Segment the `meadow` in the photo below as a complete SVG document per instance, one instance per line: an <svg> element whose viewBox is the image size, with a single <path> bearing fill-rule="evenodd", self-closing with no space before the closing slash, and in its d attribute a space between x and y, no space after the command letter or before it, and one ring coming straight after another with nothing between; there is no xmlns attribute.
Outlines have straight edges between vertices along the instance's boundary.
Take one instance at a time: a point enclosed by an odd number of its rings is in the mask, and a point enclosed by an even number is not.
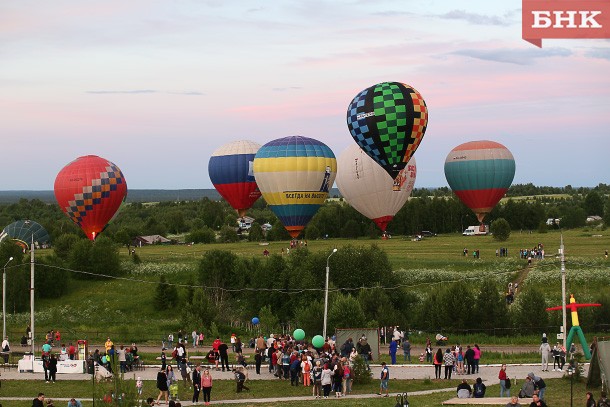
<svg viewBox="0 0 610 407"><path fill-rule="evenodd" d="M262 257L265 249L274 254L279 254L289 246L289 242L271 242L267 245L244 241L230 244L158 245L135 248L142 263L134 266L125 247L120 250L121 261L130 269L125 278L100 281L70 281L70 291L59 299L38 300L36 304L36 333L58 328L68 337L86 338L95 341L103 339L108 333L121 340L143 343L159 343L161 338L179 327L179 310L166 309L155 310L149 305L153 303L154 292L161 274L170 282L180 284L196 281L195 272L198 262L208 250L227 250L244 257ZM401 278L402 285L417 293L432 289L437 285L465 279L475 281L493 276L501 285L514 280L527 266L527 261L519 258L518 253L520 248L530 248L540 243L545 247L546 259L537 261L523 283L524 289L528 285L542 285L552 302L560 297L560 262L557 256L561 235L557 230L544 233L513 231L507 242L496 242L491 236L465 236L454 234L441 235L416 241L410 237L396 236L387 240L355 239L334 239L307 241L307 250L331 254L333 247L339 250L347 245L364 246L375 244L387 253L393 269ZM589 299L593 294L610 291L610 261L604 260L604 251L610 247L610 232L584 229L563 231L565 248L568 289L578 290L580 298ZM29 322L29 313L13 314L9 313L7 319L10 336L20 338ZM501 247L507 247L509 256L504 258L496 257L495 252ZM480 259L475 259L470 255L474 249L480 250ZM469 257L463 256L463 248L469 249ZM51 251L39 251L39 255L48 255Z"/></svg>

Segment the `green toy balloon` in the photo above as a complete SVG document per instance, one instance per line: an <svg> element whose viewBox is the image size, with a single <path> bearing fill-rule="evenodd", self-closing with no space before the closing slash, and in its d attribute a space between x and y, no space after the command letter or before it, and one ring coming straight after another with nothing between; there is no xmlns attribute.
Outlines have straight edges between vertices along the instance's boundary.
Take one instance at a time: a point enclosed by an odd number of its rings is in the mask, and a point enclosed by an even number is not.
<svg viewBox="0 0 610 407"><path fill-rule="evenodd" d="M315 348L322 348L324 345L324 339L321 335L317 335L312 338L312 343Z"/></svg>
<svg viewBox="0 0 610 407"><path fill-rule="evenodd" d="M304 339L305 338L305 334L304 330L300 329L296 329L293 333L293 338L298 341L300 341Z"/></svg>

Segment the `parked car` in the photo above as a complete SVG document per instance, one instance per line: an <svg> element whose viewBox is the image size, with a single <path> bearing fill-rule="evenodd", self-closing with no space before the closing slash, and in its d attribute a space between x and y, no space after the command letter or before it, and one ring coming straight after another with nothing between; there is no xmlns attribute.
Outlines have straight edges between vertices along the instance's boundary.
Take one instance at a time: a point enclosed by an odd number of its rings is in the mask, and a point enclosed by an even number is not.
<svg viewBox="0 0 610 407"><path fill-rule="evenodd" d="M430 231L425 230L420 232L420 235L424 237L432 237L437 236L437 234Z"/></svg>

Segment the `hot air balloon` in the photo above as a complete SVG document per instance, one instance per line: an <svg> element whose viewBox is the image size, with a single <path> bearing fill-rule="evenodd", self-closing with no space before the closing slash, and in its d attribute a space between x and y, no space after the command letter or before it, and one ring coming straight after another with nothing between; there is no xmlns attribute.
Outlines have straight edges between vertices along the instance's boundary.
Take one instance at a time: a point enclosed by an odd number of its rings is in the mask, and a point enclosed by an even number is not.
<svg viewBox="0 0 610 407"><path fill-rule="evenodd" d="M396 82L383 82L361 91L351 102L347 111L347 124L352 136L358 145L374 160L385 169L392 178L396 178L400 172L407 164L419 145L424 136L428 121L428 112L426 104L421 94L411 86Z"/></svg>
<svg viewBox="0 0 610 407"><path fill-rule="evenodd" d="M398 182L402 183L400 190L396 193L393 189L395 182L392 177L360 148L356 145L351 145L337 159L338 170L336 182L341 193L348 203L361 214L374 221L381 230L385 233L387 225L406 202L413 188L416 177L416 166L415 157L411 158L406 167L399 173Z"/></svg>
<svg viewBox="0 0 610 407"><path fill-rule="evenodd" d="M66 215L81 228L90 240L94 240L116 214L120 206L127 196L127 186L126 181L120 169L113 163L103 158L93 155L89 155L78 158L67 165L58 173L54 186L55 196L59 205Z"/></svg>
<svg viewBox="0 0 610 407"><path fill-rule="evenodd" d="M311 219L328 196L329 190L333 185L337 169L336 159L331 149L323 143L314 139L300 136L290 136L274 140L262 146L257 153L254 160L254 174L260 190L267 203L293 238L297 237Z"/></svg>
<svg viewBox="0 0 610 407"><path fill-rule="evenodd" d="M245 216L246 212L261 195L254 177L252 168L254 157L260 146L258 143L242 140L232 142L224 145L217 149L212 155L209 161L208 170L210 178L214 186L220 194L238 213L240 217Z"/></svg>
<svg viewBox="0 0 610 407"><path fill-rule="evenodd" d="M475 213L480 223L505 194L512 182L515 172L515 163L513 155L503 144L485 140L468 142L455 147L446 158L444 169L447 182L459 199Z"/></svg>

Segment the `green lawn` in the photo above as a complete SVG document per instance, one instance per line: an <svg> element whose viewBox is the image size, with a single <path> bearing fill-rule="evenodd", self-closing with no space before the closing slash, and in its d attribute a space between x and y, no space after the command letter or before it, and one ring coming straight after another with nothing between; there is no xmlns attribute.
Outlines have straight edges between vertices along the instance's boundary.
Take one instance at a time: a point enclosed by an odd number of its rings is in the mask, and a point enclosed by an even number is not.
<svg viewBox="0 0 610 407"><path fill-rule="evenodd" d="M71 281L68 293L59 299L42 299L36 301L36 332L40 334L51 329L59 329L69 338L80 338L99 343L109 333L119 341L158 344L163 336L177 327L181 313L169 309L157 310L152 306L154 293L159 276L163 274L172 282L184 283L194 278L197 262L206 251L219 249L231 251L241 256L261 256L264 247L277 254L289 242L271 242L267 247L249 241L231 244L152 246L138 248L137 253L144 262L126 277L135 280L83 281ZM386 252L396 273L400 274L403 284L420 293L434 288L430 283L457 281L464 278L476 280L493 275L501 285L513 279L527 263L517 257L519 248L529 248L541 242L546 248L547 260L537 263L525 282L544 286L549 298L555 301L560 289L559 262L554 256L559 246L560 233L556 231L542 234L514 231L507 242L499 243L488 236L441 235L415 242L406 237L396 236L389 240L349 239L316 240L308 242L308 250L329 252L335 247L376 244ZM603 259L604 250L610 247L610 232L579 229L564 232L569 289L578 289L584 300L600 292L610 292L610 262ZM9 312L7 322L11 337L19 338L29 323L30 313L13 314ZM481 250L481 259L461 256L464 247ZM506 246L509 251L509 258L496 258L495 249ZM487 337L482 343L506 342L505 338ZM124 262L130 261L126 249L121 249L121 256ZM475 341L467 337L460 340L464 343ZM511 343L520 343L520 338L511 338Z"/></svg>
<svg viewBox="0 0 610 407"><path fill-rule="evenodd" d="M239 394L235 394L235 384L230 381L215 381L212 393L212 400L240 399L293 396L309 396L312 388L292 387L288 382L272 381L261 381L249 382L250 391ZM30 381L2 381L2 397L18 396L34 398L39 391L44 392L46 396L51 398L65 397L90 398L93 390L90 382L57 382L53 384L39 383L35 385ZM284 406L327 405L372 406L387 406L396 404L393 398L388 399L375 397L368 399L357 400L353 399L335 399L331 396L328 400L309 400L301 402L281 402ZM448 381L392 380L390 384L390 390L392 394L442 388L454 388L459 384L457 380ZM570 381L563 379L548 379L546 397L548 406L569 406L570 394ZM409 401L412 406L425 407L440 406L442 402L454 396L455 392L451 391L419 396L410 396ZM574 383L574 405L584 405L585 394L587 390L584 383ZM369 385L363 386L354 386L354 394L372 394L378 391L378 385L376 381ZM146 381L144 385L144 397L158 396L154 382ZM18 407L31 407L31 402L12 401L6 405ZM181 386L180 399L185 400L190 400L192 393ZM499 385L489 385L487 389L489 395L496 395L499 391ZM255 405L266 406L275 406L277 403L264 403ZM593 389L594 395L599 398L599 389ZM235 405L242 406L252 405L245 403ZM84 406L89 407L91 403L84 402Z"/></svg>

